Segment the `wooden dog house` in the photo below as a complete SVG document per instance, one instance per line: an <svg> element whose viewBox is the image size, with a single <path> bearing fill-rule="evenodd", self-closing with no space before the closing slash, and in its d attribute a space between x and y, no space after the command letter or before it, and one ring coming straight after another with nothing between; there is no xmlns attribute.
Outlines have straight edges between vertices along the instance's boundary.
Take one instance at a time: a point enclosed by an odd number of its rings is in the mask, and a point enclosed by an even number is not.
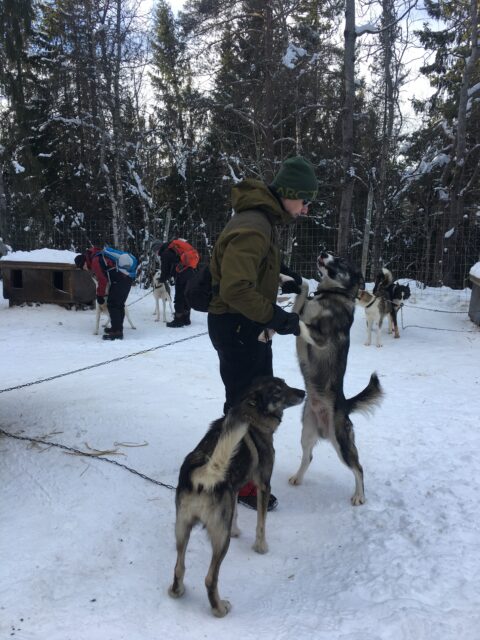
<svg viewBox="0 0 480 640"><path fill-rule="evenodd" d="M92 305L95 300L95 285L90 275L86 272L79 269L72 263L54 262L40 262L3 259L0 262L0 268L3 280L3 297L9 300L9 306L18 305L24 303L53 303L68 307L79 305Z"/></svg>

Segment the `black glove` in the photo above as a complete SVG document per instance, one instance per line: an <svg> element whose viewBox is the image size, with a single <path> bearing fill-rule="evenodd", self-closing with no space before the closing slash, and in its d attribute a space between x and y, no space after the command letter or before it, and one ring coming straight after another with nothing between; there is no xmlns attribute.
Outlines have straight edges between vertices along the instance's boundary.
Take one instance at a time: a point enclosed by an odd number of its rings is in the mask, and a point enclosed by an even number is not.
<svg viewBox="0 0 480 640"><path fill-rule="evenodd" d="M285 311L277 305L274 305L274 314L271 320L267 323L267 327L275 330L278 334L283 335L292 334L296 336L300 335L299 318L298 314L294 313L289 313Z"/></svg>
<svg viewBox="0 0 480 640"><path fill-rule="evenodd" d="M99 305L103 305L105 302L105 297L103 296L98 296L97 294L96 298L97 302Z"/></svg>
<svg viewBox="0 0 480 640"><path fill-rule="evenodd" d="M297 294L301 293L301 288L297 283L297 282L293 280L289 280L284 282L281 286L281 290L282 294L288 294L293 293Z"/></svg>
<svg viewBox="0 0 480 640"><path fill-rule="evenodd" d="M291 277L298 286L301 286L302 282L302 277L283 263L282 262L280 269L280 273L287 276Z"/></svg>

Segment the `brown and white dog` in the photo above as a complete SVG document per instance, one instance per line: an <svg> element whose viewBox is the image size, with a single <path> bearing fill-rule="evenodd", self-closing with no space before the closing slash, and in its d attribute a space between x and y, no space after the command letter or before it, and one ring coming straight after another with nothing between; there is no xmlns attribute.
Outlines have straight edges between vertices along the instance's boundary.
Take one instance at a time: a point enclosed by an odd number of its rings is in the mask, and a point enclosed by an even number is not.
<svg viewBox="0 0 480 640"><path fill-rule="evenodd" d="M367 334L365 343L366 347L371 345L372 328L376 325L376 347L382 347L381 332L384 319L388 317L389 329L391 324L391 317L392 303L383 296L376 296L366 290L362 290L358 292L357 300L358 304L364 308L366 318Z"/></svg>
<svg viewBox="0 0 480 640"><path fill-rule="evenodd" d="M291 388L281 378L265 377L256 380L238 404L230 409L225 416L213 422L209 430L194 450L186 456L181 468L176 493L176 521L175 528L177 555L173 582L169 589L169 595L175 599L184 595L185 554L193 525L202 524L206 529L212 543L212 557L205 583L213 614L218 617L224 617L230 609L230 603L220 598L218 591L218 577L221 564L228 550L231 536L239 536L239 531L236 522L237 491L249 481L257 486L257 517L256 538L252 549L262 554L268 551L265 533L265 527L270 490L270 482L274 461L273 436L281 421L285 409L301 403L306 395L303 390Z"/></svg>
<svg viewBox="0 0 480 640"><path fill-rule="evenodd" d="M161 272L157 271L154 276L153 281L153 294L155 301L155 308L154 315L156 315L155 322L160 322L160 301L162 301L162 316L163 322L167 323L166 312L166 305L169 304L170 311L173 317L174 313L170 292L170 288L169 284L160 282L160 276Z"/></svg>

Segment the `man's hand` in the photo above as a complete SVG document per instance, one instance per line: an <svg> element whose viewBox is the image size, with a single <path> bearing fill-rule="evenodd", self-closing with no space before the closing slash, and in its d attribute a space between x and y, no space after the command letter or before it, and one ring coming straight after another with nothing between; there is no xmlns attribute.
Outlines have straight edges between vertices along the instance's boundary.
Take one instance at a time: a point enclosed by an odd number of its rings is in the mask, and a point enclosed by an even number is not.
<svg viewBox="0 0 480 640"><path fill-rule="evenodd" d="M274 305L274 314L271 320L267 323L267 327L275 330L278 334L283 335L292 334L296 336L300 335L299 316L295 313L289 313L285 311L277 305Z"/></svg>
<svg viewBox="0 0 480 640"><path fill-rule="evenodd" d="M300 294L301 292L301 287L297 284L295 280L287 280L281 284L281 290L282 294L292 294L290 293Z"/></svg>
<svg viewBox="0 0 480 640"><path fill-rule="evenodd" d="M302 282L302 276L297 273L291 269L286 265L282 262L280 269L280 273L293 279L296 284L300 286L301 286Z"/></svg>

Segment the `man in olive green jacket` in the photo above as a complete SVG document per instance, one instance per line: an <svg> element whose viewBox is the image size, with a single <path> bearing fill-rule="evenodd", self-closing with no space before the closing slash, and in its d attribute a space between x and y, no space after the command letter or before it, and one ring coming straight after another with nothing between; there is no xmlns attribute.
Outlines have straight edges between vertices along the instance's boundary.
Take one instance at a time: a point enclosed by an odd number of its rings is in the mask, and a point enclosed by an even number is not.
<svg viewBox="0 0 480 640"><path fill-rule="evenodd" d="M219 356L221 377L225 387L226 400L224 406L225 414L257 376L273 375L271 337L272 333L300 335L298 314L286 312L276 304L281 265L276 226L293 223L302 215L307 215L309 203L316 197L318 185L313 166L302 157L293 157L284 162L271 185L248 178L232 188L232 203L235 214L227 224L216 243L210 264L214 294L209 308L208 325L211 341ZM239 492L239 502L256 509L256 488L250 483ZM269 509L275 508L277 501L271 494Z"/></svg>

